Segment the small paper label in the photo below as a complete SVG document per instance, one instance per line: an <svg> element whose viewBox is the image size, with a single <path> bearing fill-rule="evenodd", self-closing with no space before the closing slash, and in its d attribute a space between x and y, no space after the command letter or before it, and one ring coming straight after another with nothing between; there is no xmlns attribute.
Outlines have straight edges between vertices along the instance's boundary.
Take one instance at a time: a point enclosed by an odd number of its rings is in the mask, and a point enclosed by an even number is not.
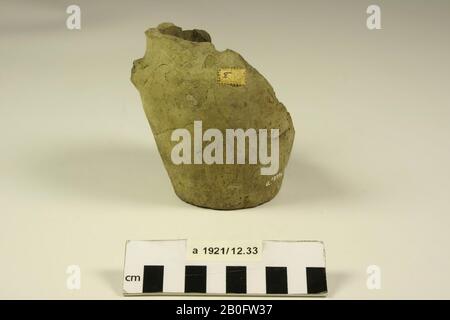
<svg viewBox="0 0 450 320"><path fill-rule="evenodd" d="M187 260L218 261L257 261L261 259L262 255L262 241L252 240L239 240L234 241L216 240L207 241L203 240L189 240L187 243Z"/></svg>
<svg viewBox="0 0 450 320"><path fill-rule="evenodd" d="M218 76L217 81L221 84L225 84L235 86L242 86L246 85L246 69L242 68L222 68L218 70Z"/></svg>

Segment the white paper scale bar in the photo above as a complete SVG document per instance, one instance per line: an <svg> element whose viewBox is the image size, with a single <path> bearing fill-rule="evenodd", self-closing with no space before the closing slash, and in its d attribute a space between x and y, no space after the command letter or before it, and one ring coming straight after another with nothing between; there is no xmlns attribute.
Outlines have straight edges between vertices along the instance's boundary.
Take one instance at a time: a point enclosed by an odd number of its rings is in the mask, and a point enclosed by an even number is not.
<svg viewBox="0 0 450 320"><path fill-rule="evenodd" d="M259 261L228 262L206 261L188 261L186 253L187 240L164 240L160 241L127 241L123 285L124 293L129 295L144 294L177 294L202 293L216 295L230 294L227 290L230 280L227 276L227 266L230 273L230 267L241 267L231 271L237 271L238 289L238 293L250 295L283 294L291 295L326 294L325 263L324 247L322 242L316 241L264 241L262 256ZM185 292L190 286L193 290Z"/></svg>

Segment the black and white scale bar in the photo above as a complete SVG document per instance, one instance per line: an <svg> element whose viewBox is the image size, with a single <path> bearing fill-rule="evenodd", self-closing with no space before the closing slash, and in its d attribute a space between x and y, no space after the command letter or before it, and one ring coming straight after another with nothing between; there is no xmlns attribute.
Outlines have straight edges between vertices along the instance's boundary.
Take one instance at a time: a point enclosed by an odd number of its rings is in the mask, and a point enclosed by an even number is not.
<svg viewBox="0 0 450 320"><path fill-rule="evenodd" d="M265 267L266 277L266 294L289 294L287 272L287 267ZM185 286L184 293L207 293L206 287L207 281L207 266L186 266L185 271ZM247 293L246 266L226 266L226 276L224 280L226 284L226 294L243 294ZM143 293L164 293L163 288L163 282L164 266L144 266ZM306 268L307 288L307 294L319 294L327 291L325 272L325 268L315 267L311 268Z"/></svg>
<svg viewBox="0 0 450 320"><path fill-rule="evenodd" d="M324 251L322 242L295 242L265 241L263 245L263 254L260 261L232 262L202 261L187 261L185 251L186 245L185 240L176 240L172 241L131 241L127 243L124 279L124 293L129 295L138 294L211 294L215 295L228 294L269 295L325 295L327 290Z"/></svg>

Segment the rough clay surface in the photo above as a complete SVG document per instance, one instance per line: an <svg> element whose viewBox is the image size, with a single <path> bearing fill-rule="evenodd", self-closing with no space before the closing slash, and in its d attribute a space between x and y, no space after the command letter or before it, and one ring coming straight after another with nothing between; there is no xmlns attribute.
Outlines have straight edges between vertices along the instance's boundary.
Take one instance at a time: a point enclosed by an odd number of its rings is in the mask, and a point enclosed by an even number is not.
<svg viewBox="0 0 450 320"><path fill-rule="evenodd" d="M198 206L217 209L237 209L257 206L272 199L279 192L294 139L294 130L291 118L283 104L278 101L271 86L266 79L237 53L228 49L221 52L216 50L208 33L202 30L184 30L170 23L164 23L155 28L146 30L147 46L144 57L134 61L131 77L133 83L140 93L144 108L164 164L176 193L182 200ZM194 137L193 126L194 120L203 120L203 131L209 128L218 128L224 133L227 128L243 128L268 129L279 128L280 136L279 146L280 150L279 171L282 175L274 176L260 175L261 164L211 164L189 164L174 165L171 160L171 151L176 142L171 142L171 134L174 129L187 128ZM217 80L217 73L219 68L246 68L246 86L234 86L219 84Z"/></svg>

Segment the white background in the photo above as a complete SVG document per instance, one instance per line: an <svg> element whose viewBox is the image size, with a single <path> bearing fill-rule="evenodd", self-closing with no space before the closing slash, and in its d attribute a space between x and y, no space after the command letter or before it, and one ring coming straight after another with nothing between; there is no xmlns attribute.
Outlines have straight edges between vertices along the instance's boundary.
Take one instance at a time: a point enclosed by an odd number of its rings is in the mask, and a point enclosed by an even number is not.
<svg viewBox="0 0 450 320"><path fill-rule="evenodd" d="M129 239L181 239L185 238L323 240L326 246L329 298L450 298L449 217L450 154L449 55L450 5L448 1L376 1L382 8L382 30L369 31L366 27L368 1L322 1L193 1L173 1L77 1L82 10L82 30L69 32L65 26L67 1L1 1L0 19L0 298L121 298L122 272L125 241ZM281 192L273 201L257 208L230 212L207 210L188 205L177 198L166 175L143 111L138 93L129 80L133 60L142 56L145 48L144 30L169 20L185 28L203 28L209 31L218 50L230 48L239 52L271 82L279 98L291 112L296 130L296 139ZM81 290L66 289L66 267L73 264L81 266ZM366 268L374 263L382 270L382 289L368 291Z"/></svg>

